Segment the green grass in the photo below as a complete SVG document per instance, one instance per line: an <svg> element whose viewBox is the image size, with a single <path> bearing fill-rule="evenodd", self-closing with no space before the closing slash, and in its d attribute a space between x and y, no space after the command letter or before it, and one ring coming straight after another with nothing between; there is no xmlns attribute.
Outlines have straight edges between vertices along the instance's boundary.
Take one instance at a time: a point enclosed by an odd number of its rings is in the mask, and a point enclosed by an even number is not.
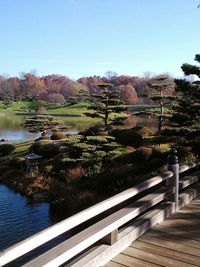
<svg viewBox="0 0 200 267"><path fill-rule="evenodd" d="M23 112L27 112L29 110L33 109L35 105L35 103L33 102L24 101L14 102L12 104L9 108L5 109L3 104L1 100L0 103L0 113L10 113Z"/></svg>
<svg viewBox="0 0 200 267"><path fill-rule="evenodd" d="M86 112L88 112L87 107L91 105L88 103L84 103L82 102L74 105L64 104L48 104L46 108L47 112L50 114L59 114L74 115L74 114L78 115L82 115Z"/></svg>
<svg viewBox="0 0 200 267"><path fill-rule="evenodd" d="M156 108L160 107L158 106L160 105L150 105L144 104L141 104L137 105L128 105L127 108L128 106L128 111L133 113L142 111L151 109Z"/></svg>

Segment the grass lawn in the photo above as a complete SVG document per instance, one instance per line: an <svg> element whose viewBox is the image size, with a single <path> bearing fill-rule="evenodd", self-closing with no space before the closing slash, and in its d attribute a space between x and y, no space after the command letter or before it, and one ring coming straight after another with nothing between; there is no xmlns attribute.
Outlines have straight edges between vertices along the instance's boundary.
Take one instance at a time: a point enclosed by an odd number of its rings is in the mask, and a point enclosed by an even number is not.
<svg viewBox="0 0 200 267"><path fill-rule="evenodd" d="M91 104L87 103L82 102L84 103L79 103L74 105L64 104L47 104L46 109L49 114L58 114L75 115L73 114L79 115L83 115L87 111L87 107ZM19 112L25 113L34 112L34 110L36 106L35 102L21 101L17 102L13 102L11 106L9 108L5 109L3 104L1 100L0 103L0 113L21 113Z"/></svg>
<svg viewBox="0 0 200 267"><path fill-rule="evenodd" d="M128 111L134 113L134 112L138 112L151 109L157 108L160 106L156 105L150 105L144 104L141 104L137 105L128 105L127 108L128 106Z"/></svg>

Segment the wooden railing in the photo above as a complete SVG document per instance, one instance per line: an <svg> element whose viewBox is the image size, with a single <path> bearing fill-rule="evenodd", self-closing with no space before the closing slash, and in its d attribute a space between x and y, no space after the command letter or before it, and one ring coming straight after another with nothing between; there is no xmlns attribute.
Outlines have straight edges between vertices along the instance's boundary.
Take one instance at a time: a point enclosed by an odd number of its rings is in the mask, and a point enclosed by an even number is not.
<svg viewBox="0 0 200 267"><path fill-rule="evenodd" d="M153 177L146 181L134 187L124 191L85 210L62 221L7 249L0 254L0 266L3 266L26 254L45 243L53 239L86 221L122 203L151 188L152 192L148 194L128 205L122 208L75 235L23 266L37 267L42 266L59 266L87 249L98 241L101 240L103 244L107 244L111 246L119 241L119 233L118 229L131 221L137 217L134 223L135 227L139 227L142 225L138 221L138 216L142 213L142 220L146 218L144 214L157 205L167 200L173 211L178 209L179 201L179 186L181 190L198 181L198 174L195 173L180 179L180 181L176 181L179 177L179 172L183 175L186 171L198 167L200 163L194 163L178 167L178 173L176 168L173 167L178 165L175 161L175 164L171 164L169 168L173 171L168 171L160 175ZM162 183L161 187L153 192L153 187L154 187ZM137 228L139 232L138 235L145 231ZM163 187L162 181L166 181ZM151 219L149 214L145 215Z"/></svg>

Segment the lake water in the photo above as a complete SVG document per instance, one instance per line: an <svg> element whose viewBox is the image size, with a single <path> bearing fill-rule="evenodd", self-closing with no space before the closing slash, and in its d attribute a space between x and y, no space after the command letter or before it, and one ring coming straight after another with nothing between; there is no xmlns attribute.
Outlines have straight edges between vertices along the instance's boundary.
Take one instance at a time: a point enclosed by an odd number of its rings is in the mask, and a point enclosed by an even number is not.
<svg viewBox="0 0 200 267"><path fill-rule="evenodd" d="M26 198L15 192L5 186L0 184L0 251L1 251L10 246L38 232L43 229L52 225L52 221L49 215L49 207L48 203L40 203L32 204L28 203Z"/></svg>
<svg viewBox="0 0 200 267"><path fill-rule="evenodd" d="M39 137L40 135L41 134L32 133L28 132L21 124L24 123L26 117L24 116L13 116L15 115L10 116L2 114L0 116L0 140L4 139L10 142L19 141L33 140ZM93 125L94 124L92 120L86 121L80 119L82 118L78 118L72 117L73 118L65 117L56 117L56 119L61 120L63 121L65 126L69 126L70 127L67 133L76 133L85 129Z"/></svg>
<svg viewBox="0 0 200 267"><path fill-rule="evenodd" d="M4 114L0 114L0 140L4 139L10 142L20 141L33 140L39 137L40 135L41 134L32 133L28 132L21 124L25 121L26 116L5 116ZM70 127L70 128L67 132L73 134L84 130L89 127L94 125L94 123L92 119L88 120L82 120L81 118L77 118L71 117L73 118L65 117L57 117L55 118L61 120L65 123L63 124ZM152 127L156 127L156 120L154 119L142 118L131 116L128 120L127 124L129 128L130 127L142 126Z"/></svg>

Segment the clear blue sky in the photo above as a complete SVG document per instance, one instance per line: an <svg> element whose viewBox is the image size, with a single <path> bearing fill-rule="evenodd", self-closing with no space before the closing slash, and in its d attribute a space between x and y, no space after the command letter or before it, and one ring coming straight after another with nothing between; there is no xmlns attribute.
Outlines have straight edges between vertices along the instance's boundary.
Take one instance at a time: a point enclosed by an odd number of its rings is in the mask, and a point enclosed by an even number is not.
<svg viewBox="0 0 200 267"><path fill-rule="evenodd" d="M19 75L20 72L28 72L33 69L37 70L38 75L57 74L62 74L75 79L82 76L97 75L102 75L109 70L115 71L119 74L136 75L141 75L145 72L149 71L157 74L165 72L169 72L175 76L182 76L180 67L184 62L193 63L194 54L200 53L200 8L197 8L200 0L0 0L0 23L1 27L0 42L0 74Z"/></svg>

